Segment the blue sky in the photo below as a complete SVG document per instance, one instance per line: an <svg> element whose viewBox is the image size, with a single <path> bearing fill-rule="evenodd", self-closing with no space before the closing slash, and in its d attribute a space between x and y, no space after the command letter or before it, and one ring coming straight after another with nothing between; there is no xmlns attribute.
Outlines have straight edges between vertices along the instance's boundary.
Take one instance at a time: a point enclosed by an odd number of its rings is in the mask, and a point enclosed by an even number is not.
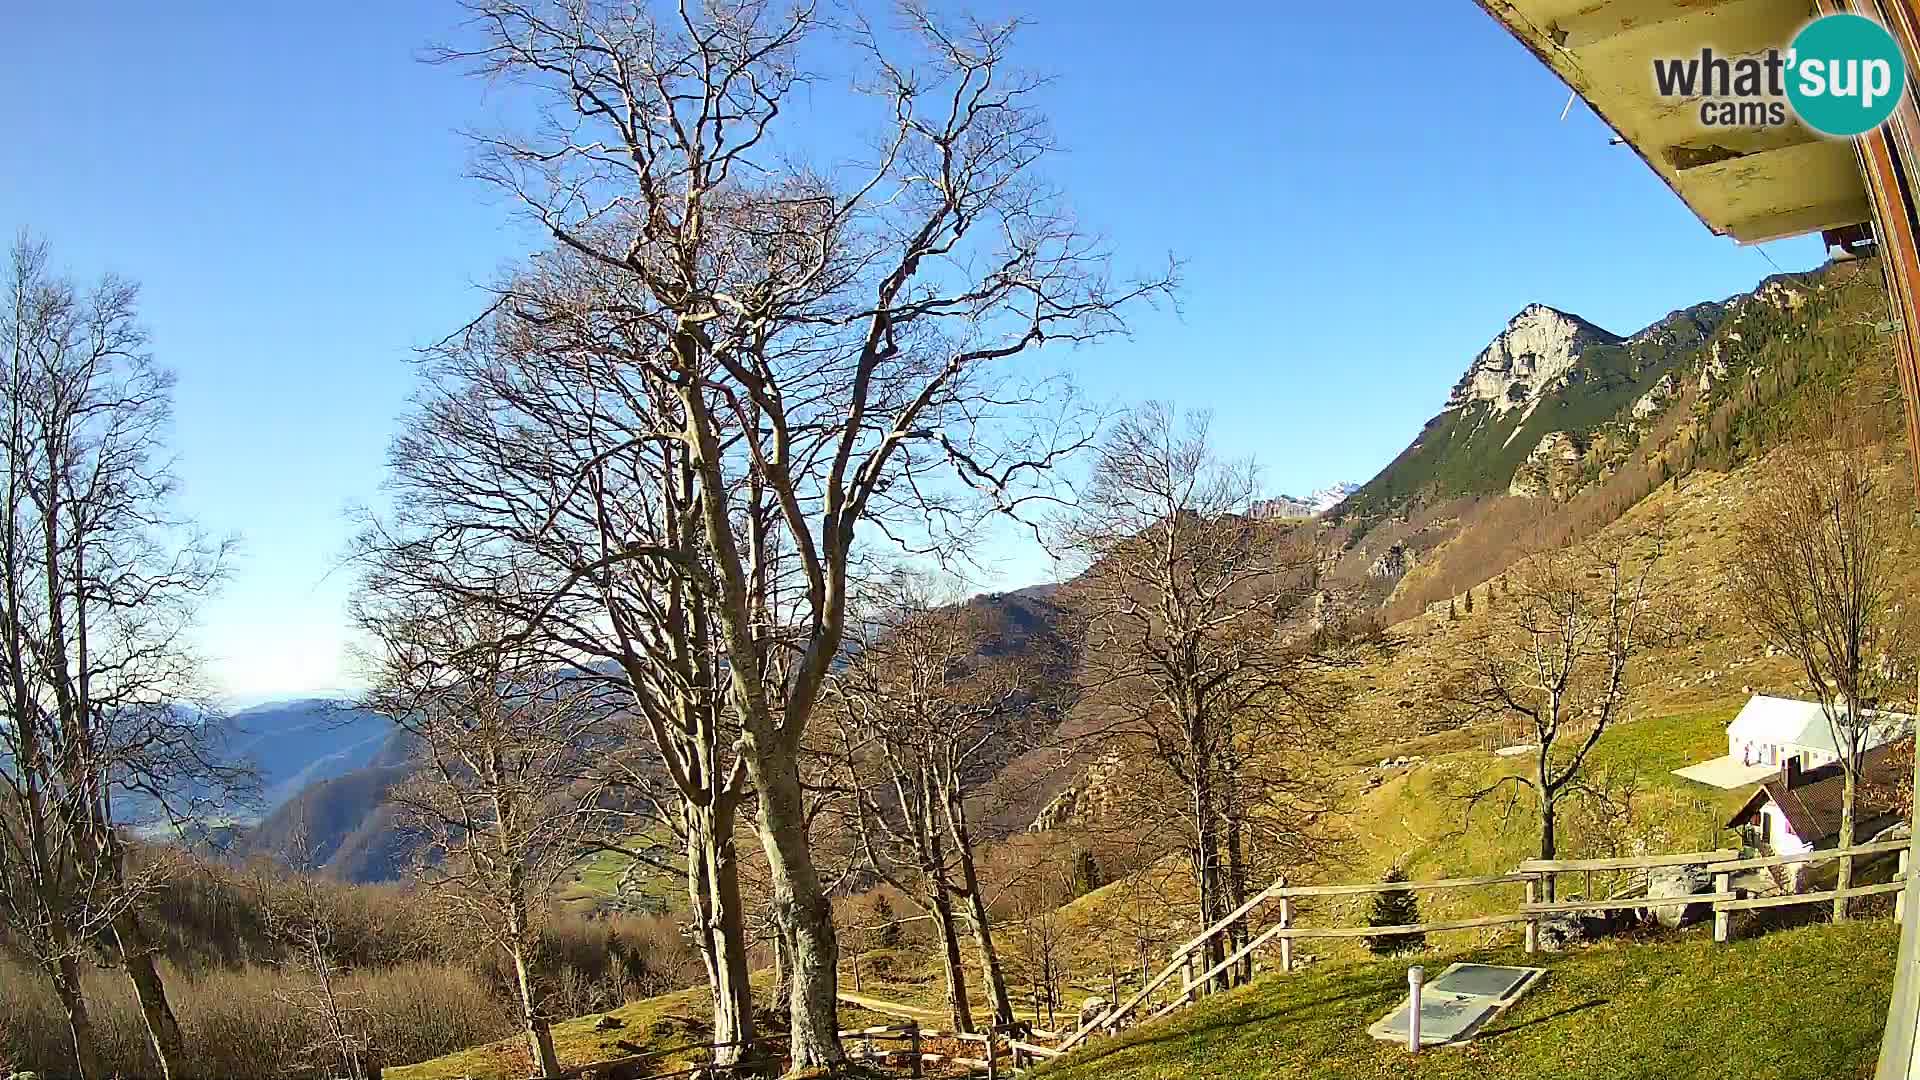
<svg viewBox="0 0 1920 1080"><path fill-rule="evenodd" d="M1165 4L1118 0L1032 2L1021 62L1055 76L1046 101L1066 152L1048 167L1083 219L1106 230L1123 268L1184 259L1183 311L1141 314L1133 336L1067 357L1084 387L1104 401L1164 398L1215 412L1215 432L1229 453L1258 457L1271 491L1301 493L1339 479L1368 479L1417 433L1475 353L1527 302L1542 301L1628 333L1672 309L1745 289L1775 268L1806 269L1821 257L1810 239L1745 250L1712 235L1580 105L1562 120L1567 91L1470 1L1393 0L1381 5ZM140 279L157 356L179 373L176 438L185 510L243 545L231 584L204 612L202 638L215 678L235 697L252 698L344 685L342 606L351 580L335 568L350 528L348 508L377 499L385 447L412 384L411 350L462 324L479 303L475 286L536 242L501 203L463 175L469 151L458 130L496 121L512 99L414 56L458 28L451 4L70 3L0 11L0 37L19 44L0 73L0 230L28 227L50 238L62 263L85 277L109 269ZM1007 549L994 584L1025 584L1046 567L1031 551Z"/></svg>

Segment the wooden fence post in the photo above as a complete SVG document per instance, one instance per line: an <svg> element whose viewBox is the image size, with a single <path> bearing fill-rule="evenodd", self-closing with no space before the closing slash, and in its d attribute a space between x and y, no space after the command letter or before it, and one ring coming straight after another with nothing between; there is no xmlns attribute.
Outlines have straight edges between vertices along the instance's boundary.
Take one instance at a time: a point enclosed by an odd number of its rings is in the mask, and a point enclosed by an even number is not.
<svg viewBox="0 0 1920 1080"><path fill-rule="evenodd" d="M1902 848L1898 855L1898 866L1897 879L1904 882L1908 875L1909 854L1910 849ZM1905 888L1895 894L1895 900L1893 918L1895 922L1903 921Z"/></svg>
<svg viewBox="0 0 1920 1080"><path fill-rule="evenodd" d="M1294 968L1294 942L1292 937L1283 935L1280 940L1282 972L1291 973ZM1292 927L1292 898L1284 895L1280 899L1279 924L1283 929ZM1285 889L1285 877L1281 879L1282 888Z"/></svg>
<svg viewBox="0 0 1920 1080"><path fill-rule="evenodd" d="M916 1077L921 1077L923 1073L920 1029L917 1021L909 1021L910 1068L911 1076Z"/></svg>
<svg viewBox="0 0 1920 1080"><path fill-rule="evenodd" d="M1534 953L1537 948L1537 916L1531 913L1527 913L1524 925L1524 948L1527 953ZM1537 892L1537 878L1529 877L1524 886L1525 894L1525 904L1530 906L1536 902Z"/></svg>
<svg viewBox="0 0 1920 1080"><path fill-rule="evenodd" d="M1713 934L1715 943L1726 943L1730 937L1730 924L1731 912L1724 907L1725 901L1717 900L1714 904L1714 925ZM1731 874L1723 872L1714 875L1714 888L1716 893L1725 894L1731 892Z"/></svg>
<svg viewBox="0 0 1920 1080"><path fill-rule="evenodd" d="M985 1042L986 1054L986 1070L987 1080L997 1080L996 1047L996 1039L993 1026L989 1026Z"/></svg>
<svg viewBox="0 0 1920 1080"><path fill-rule="evenodd" d="M1195 964L1195 954L1191 951L1183 955L1182 964L1183 995L1188 1004L1196 1003L1200 994L1200 989L1194 980Z"/></svg>

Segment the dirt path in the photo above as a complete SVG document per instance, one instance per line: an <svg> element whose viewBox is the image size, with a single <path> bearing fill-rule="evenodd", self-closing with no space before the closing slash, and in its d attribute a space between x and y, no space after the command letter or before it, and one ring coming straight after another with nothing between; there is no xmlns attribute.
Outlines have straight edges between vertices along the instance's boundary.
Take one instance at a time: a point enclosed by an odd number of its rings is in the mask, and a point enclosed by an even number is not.
<svg viewBox="0 0 1920 1080"><path fill-rule="evenodd" d="M949 1015L944 1011L887 1001L844 991L837 994L840 1001L880 1013L937 1025L949 1022Z"/></svg>

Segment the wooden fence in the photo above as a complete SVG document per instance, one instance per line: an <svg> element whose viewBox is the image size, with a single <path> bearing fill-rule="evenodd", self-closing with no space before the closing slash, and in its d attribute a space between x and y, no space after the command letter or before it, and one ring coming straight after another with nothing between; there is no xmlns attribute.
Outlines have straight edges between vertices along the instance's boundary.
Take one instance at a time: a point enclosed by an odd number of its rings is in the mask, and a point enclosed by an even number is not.
<svg viewBox="0 0 1920 1080"><path fill-rule="evenodd" d="M1739 852L1726 849L1662 855L1575 860L1528 860L1507 874L1417 881L1294 886L1282 877L1174 952L1169 963L1145 982L1135 994L1062 1037L1021 1024L983 1033L946 1032L909 1023L840 1031L841 1040L868 1044L890 1041L905 1042L911 1076L922 1076L924 1064L952 1063L997 1079L1004 1061L1008 1076L1068 1052L1096 1031L1112 1032L1173 978L1181 977L1181 993L1149 1014L1145 1020L1159 1019L1195 1001L1211 979L1277 940L1282 972L1294 971L1296 940L1345 939L1523 925L1526 950L1537 950L1541 921L1559 914L1588 914L1655 907L1712 905L1714 941L1730 940L1731 913L1903 893L1913 841L1894 840L1781 856L1741 858ZM1524 897L1512 913L1388 926L1296 926L1295 901L1313 898L1508 887L1518 885ZM1733 881L1736 873L1899 853L1897 873L1892 881L1848 888L1770 896L1746 897ZM1698 867L1711 876L1712 891L1663 897L1640 895L1593 899L1590 875L1597 872L1638 873L1674 867ZM1230 934L1267 904L1277 904L1275 921L1198 975L1196 960L1211 941ZM981 1046L982 1058L952 1057L926 1052L923 1044L930 1039L951 1039ZM1588 886L1579 900L1545 900L1562 874L1588 874ZM636 1065L670 1051L653 1052L566 1070L557 1076L567 1078L612 1065ZM1904 894L1895 899L1894 919L1901 918ZM690 1076L702 1067L654 1078ZM1045 1046L1045 1039L1059 1039L1058 1046Z"/></svg>
<svg viewBox="0 0 1920 1080"><path fill-rule="evenodd" d="M1279 941L1281 971L1290 972L1295 968L1294 942L1305 939L1367 938L1401 934L1441 932L1521 924L1527 952L1538 949L1541 921L1559 914L1588 914L1659 907L1712 905L1715 942L1729 941L1732 912L1809 904L1902 892L1907 876L1911 840L1858 844L1850 848L1743 859L1738 851L1723 849L1662 855L1576 860L1528 860L1504 875L1398 882L1289 886L1284 876L1174 952L1169 963L1141 986L1135 994L1085 1022L1060 1043L1058 1052L1068 1051L1097 1031L1113 1032L1157 991L1181 975L1183 993L1146 1016L1155 1020L1195 1001L1205 984L1269 943ZM1295 901L1303 898L1504 887L1520 885L1523 898L1512 913L1388 926L1295 926ZM1733 886L1735 873L1800 864L1812 864L1899 852L1898 872L1891 882L1834 890L1749 898ZM1696 867L1711 875L1712 891L1664 897L1632 896L1592 897L1591 875L1596 872L1642 874L1659 868ZM1269 903L1278 905L1275 921L1196 977L1195 962L1211 941L1229 934ZM1587 874L1589 884L1580 900L1564 901L1542 899L1557 894L1558 878L1568 874ZM1895 919L1902 914L1903 897L1896 899Z"/></svg>

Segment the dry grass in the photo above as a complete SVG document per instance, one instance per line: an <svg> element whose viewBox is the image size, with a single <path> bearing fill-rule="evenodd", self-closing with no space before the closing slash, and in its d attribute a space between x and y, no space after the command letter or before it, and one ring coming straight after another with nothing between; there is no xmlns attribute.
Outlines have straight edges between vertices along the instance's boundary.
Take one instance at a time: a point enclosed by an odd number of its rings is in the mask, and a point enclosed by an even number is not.
<svg viewBox="0 0 1920 1080"><path fill-rule="evenodd" d="M299 991L306 987L298 978L278 969L250 966L188 978L172 968L164 972L188 1051L185 1076L242 1080L325 1075L320 1018L300 1006ZM380 1061L410 1061L496 1038L512 1030L511 1021L480 978L468 970L437 963L417 963L347 975L340 984L340 995L354 1010ZM19 1069L57 1078L71 1070L71 1043L63 1012L47 981L12 960L0 958L0 1074ZM83 984L92 1010L102 1065L114 1076L147 1076L153 1073L144 1028L130 985L117 971L88 971Z"/></svg>
<svg viewBox="0 0 1920 1080"><path fill-rule="evenodd" d="M639 1050L659 1055L648 1064L651 1072L668 1073L707 1059L705 1048L711 1040L709 992L703 987L631 1002L555 1025L552 1033L562 1066L580 1065L627 1056ZM523 1038L511 1037L414 1064L385 1070L386 1080L519 1080L529 1075L532 1062ZM891 1023L890 1017L842 1004L839 1024L845 1028ZM753 978L757 989L764 992L770 973L758 971ZM773 1030L769 1040L777 1044L783 1039L780 1032ZM763 1013L762 1032L770 1031Z"/></svg>
<svg viewBox="0 0 1920 1080"><path fill-rule="evenodd" d="M227 868L209 865L172 884L152 913L164 930L163 976L189 1048L186 1076L230 1079L319 1076L332 1059L311 1001L312 979L296 965L279 964L283 944L267 931L256 904L273 900L261 884ZM342 978L337 992L377 1062L406 1063L509 1037L516 1031L517 1008L511 973L498 953L476 945L476 937L434 913L423 897L400 888L328 884L322 890ZM671 918L619 915L597 920L561 914L543 926L538 968L554 1013L575 1016L690 985L701 978L700 964ZM68 1025L50 985L41 973L0 950L0 1077L18 1068L57 1078L72 1071ZM88 971L83 985L94 1017L103 1065L118 1076L151 1076L145 1030L128 981L117 970Z"/></svg>

